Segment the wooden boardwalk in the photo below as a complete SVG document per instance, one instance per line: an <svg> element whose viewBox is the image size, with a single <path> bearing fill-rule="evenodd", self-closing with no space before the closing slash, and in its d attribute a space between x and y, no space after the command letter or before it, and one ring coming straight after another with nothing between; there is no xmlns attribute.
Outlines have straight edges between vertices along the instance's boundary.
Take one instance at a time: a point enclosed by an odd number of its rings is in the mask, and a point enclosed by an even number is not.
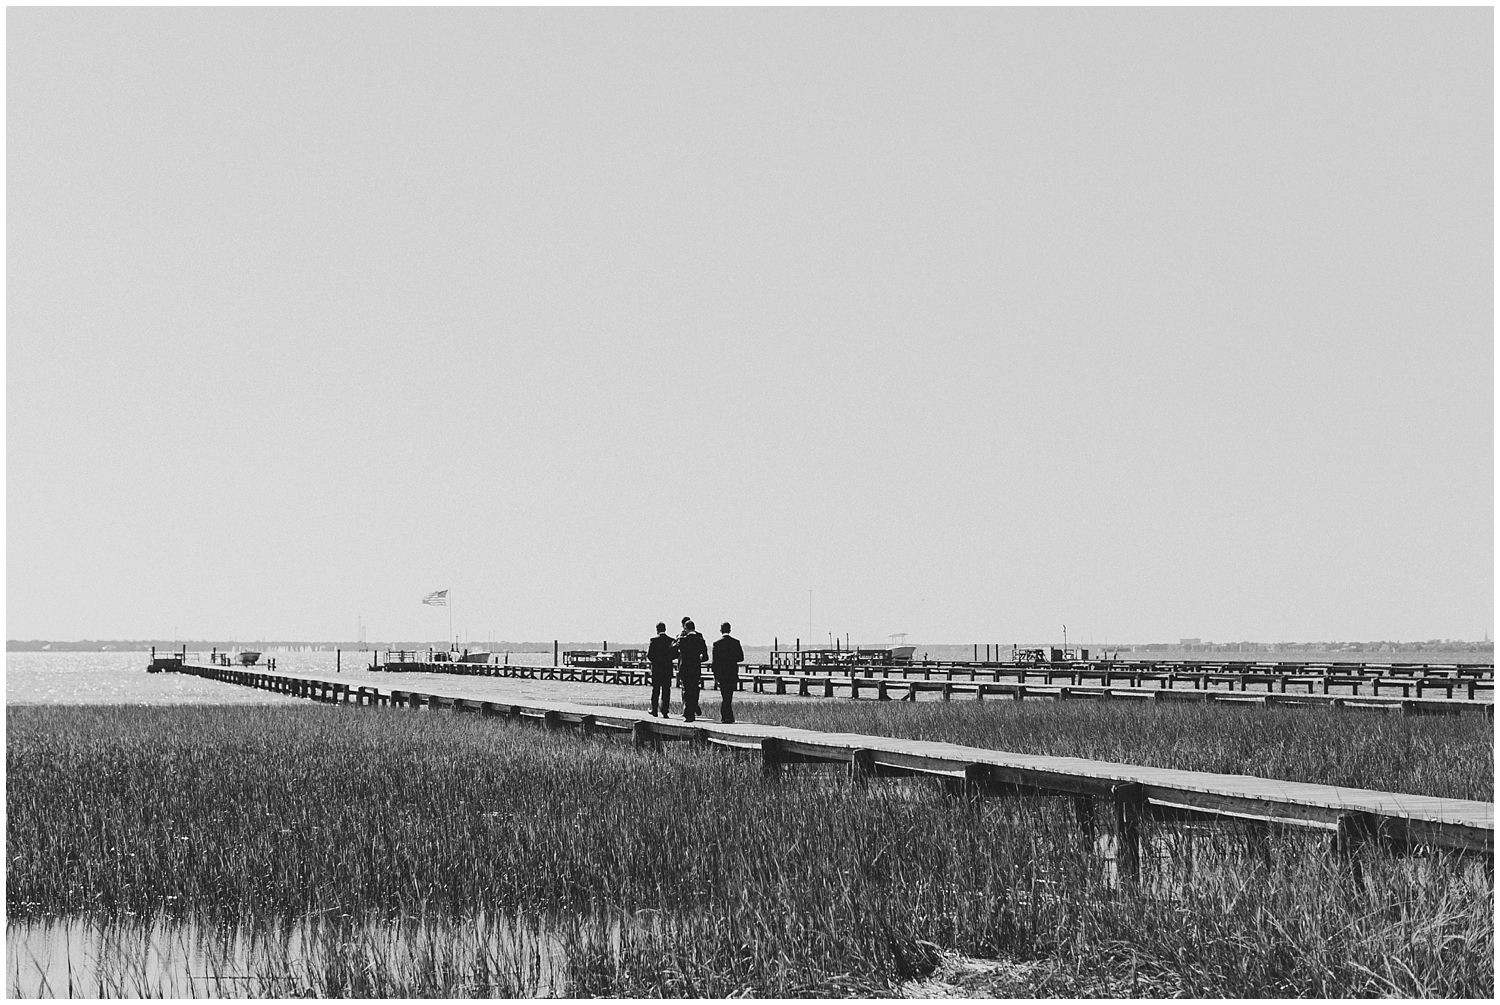
<svg viewBox="0 0 1500 1005"><path fill-rule="evenodd" d="M1447 677L1494 681L1494 663L1371 662L1204 660L1097 660L1066 660L1043 663L976 659L972 661L916 661L889 665L888 670L919 673L925 670L942 671L1031 669L1120 674L1132 673L1153 674L1161 673L1270 674L1401 677L1414 679ZM810 660L786 659L792 654L782 651L773 655L772 665L780 669L825 669L839 664Z"/></svg>
<svg viewBox="0 0 1500 1005"><path fill-rule="evenodd" d="M740 691L807 697L840 697L916 701L924 694L937 699L1034 698L1210 702L1235 705L1322 705L1336 708L1390 711L1405 714L1456 714L1471 712L1493 718L1493 683L1470 678L1402 679L1295 674L1150 673L1049 668L960 668L933 680L929 668L920 679L910 676L774 671L753 665L740 674ZM404 673L428 673L638 686L649 686L649 671L635 667L563 666L405 662L383 664L375 669ZM704 674L705 687L712 685L712 676ZM1443 699L1430 696L1433 690L1445 693Z"/></svg>
<svg viewBox="0 0 1500 1005"><path fill-rule="evenodd" d="M1127 866L1145 819L1236 819L1329 831L1337 848L1346 852L1370 842L1398 851L1429 847L1493 855L1494 803L1383 792L1298 782L1015 753L943 743L858 734L829 733L754 723L725 724L660 720L638 710L560 702L504 703L465 694L461 684L440 691L356 686L328 677L284 674L221 666L192 666L177 658L155 660L152 667L323 701L423 709L441 709L534 722L552 729L575 728L585 733L627 733L640 747L680 741L752 752L761 758L765 771L775 774L783 764L802 762L844 765L857 780L900 775L935 776L954 794L973 797L1045 794L1075 797L1081 818L1091 829L1097 800L1113 805L1117 836L1124 835Z"/></svg>

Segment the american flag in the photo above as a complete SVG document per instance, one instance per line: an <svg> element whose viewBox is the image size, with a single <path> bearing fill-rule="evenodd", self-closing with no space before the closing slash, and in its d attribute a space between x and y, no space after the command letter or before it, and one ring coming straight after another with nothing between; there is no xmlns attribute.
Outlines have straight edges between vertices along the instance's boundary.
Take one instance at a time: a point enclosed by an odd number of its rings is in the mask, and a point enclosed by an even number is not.
<svg viewBox="0 0 1500 1005"><path fill-rule="evenodd" d="M431 592L423 597L422 603L426 605L439 606L447 606L448 602L448 589Z"/></svg>

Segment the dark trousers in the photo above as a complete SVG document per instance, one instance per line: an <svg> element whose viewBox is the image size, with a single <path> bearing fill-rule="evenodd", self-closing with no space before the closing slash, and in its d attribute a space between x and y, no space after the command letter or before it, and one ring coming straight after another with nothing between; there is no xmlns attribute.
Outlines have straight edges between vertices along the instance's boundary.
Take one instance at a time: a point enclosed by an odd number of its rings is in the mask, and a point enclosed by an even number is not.
<svg viewBox="0 0 1500 1005"><path fill-rule="evenodd" d="M664 668L653 667L651 671L651 710L654 714L659 710L662 715L667 715L669 708L671 691L672 671L671 665Z"/></svg>
<svg viewBox="0 0 1500 1005"><path fill-rule="evenodd" d="M720 693L720 717L722 723L734 723L735 719L732 706L732 701L738 682L737 676L720 676L716 674L715 679L717 688Z"/></svg>
<svg viewBox="0 0 1500 1005"><path fill-rule="evenodd" d="M701 685L701 667L679 673L684 720L691 721L700 714L699 703L699 696Z"/></svg>

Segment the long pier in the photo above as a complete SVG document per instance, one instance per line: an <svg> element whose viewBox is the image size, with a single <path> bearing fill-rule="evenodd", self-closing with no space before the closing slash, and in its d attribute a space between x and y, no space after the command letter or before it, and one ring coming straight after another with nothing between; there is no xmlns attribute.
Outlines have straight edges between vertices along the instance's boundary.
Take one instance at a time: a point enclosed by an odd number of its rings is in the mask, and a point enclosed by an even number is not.
<svg viewBox="0 0 1500 1005"><path fill-rule="evenodd" d="M1353 674L1156 671L1103 667L1008 664L1004 665L948 665L944 667L858 667L841 673L791 672L760 665L748 666L740 675L739 691L815 697L917 701L925 693L938 699L1033 698L1199 702L1235 705L1320 705L1343 709L1370 709L1409 714L1455 714L1473 712L1493 718L1494 702L1479 700L1479 694L1493 695L1494 683L1473 677L1396 678L1379 673ZM371 667L376 670L480 676L649 687L650 671L639 667L582 665L542 666L490 663L389 662ZM704 674L704 686L713 685L712 676ZM1439 691L1444 698L1429 697Z"/></svg>
<svg viewBox="0 0 1500 1005"><path fill-rule="evenodd" d="M1030 755L950 744L867 735L827 733L764 724L681 723L654 719L642 711L564 702L499 702L470 694L374 687L327 678L222 666L193 666L178 656L153 659L152 670L175 672L325 702L412 709L444 709L537 724L555 730L573 728L585 734L628 734L638 747L653 747L672 740L749 752L760 758L765 772L772 776L788 763L820 763L844 766L855 781L896 776L929 776L942 780L946 793L966 798L1053 795L1073 798L1080 825L1091 834L1100 802L1112 810L1119 868L1126 874L1138 869L1142 829L1149 820L1233 820L1322 831L1332 834L1332 849L1345 856L1370 843L1397 853L1432 847L1493 856L1494 803L1383 792L1238 775L1185 771L1063 757Z"/></svg>
<svg viewBox="0 0 1500 1005"><path fill-rule="evenodd" d="M890 664L896 667L906 666L918 670L925 668L980 667L1073 667L1096 670L1155 672L1287 673L1323 673L1340 672L1348 674L1400 676L1455 676L1494 680L1494 663L1391 662L1373 661L1221 660L1157 659L1104 659L1051 661L1039 663L1010 660L975 660L971 661L943 661L913 660L903 664ZM827 665L815 659L801 661L800 666ZM772 655L782 657L793 655L782 651Z"/></svg>

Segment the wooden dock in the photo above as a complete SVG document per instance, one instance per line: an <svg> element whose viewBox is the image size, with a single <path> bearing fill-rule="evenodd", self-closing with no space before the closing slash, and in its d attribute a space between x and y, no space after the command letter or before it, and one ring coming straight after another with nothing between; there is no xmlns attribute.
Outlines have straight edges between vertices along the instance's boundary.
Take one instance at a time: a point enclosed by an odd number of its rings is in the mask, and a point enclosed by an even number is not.
<svg viewBox="0 0 1500 1005"><path fill-rule="evenodd" d="M940 699L1026 698L1207 702L1238 706L1319 705L1351 710L1378 710L1410 715L1478 713L1493 719L1493 682L1470 677L1392 678L1377 673L1362 676L1294 673L1273 674L1189 672L1152 672L1043 666L919 668L860 668L860 672L829 673L776 671L764 665L752 665L740 673L739 691L811 697L917 701L924 694ZM649 670L628 666L483 664L402 662L377 665L371 669L408 673L435 673L649 687ZM704 687L713 686L713 678L705 672Z"/></svg>
<svg viewBox="0 0 1500 1005"><path fill-rule="evenodd" d="M786 671L845 669L887 669L897 672L988 670L1079 670L1089 673L1113 673L1318 674L1420 678L1452 677L1494 681L1494 663L1455 663L1356 661L1133 659L1087 659L1023 660L977 657L972 660L925 660L879 661L859 659L860 651L803 650L799 651L775 650L770 654L769 667Z"/></svg>
<svg viewBox="0 0 1500 1005"><path fill-rule="evenodd" d="M591 733L627 733L637 746L648 747L672 741L750 752L761 759L765 773L775 774L788 762L843 765L857 781L894 776L931 776L942 780L946 791L965 798L1058 795L1074 798L1081 824L1091 829L1099 801L1112 806L1122 869L1138 859L1140 828L1150 819L1236 820L1325 831L1333 836L1333 849L1345 854L1369 843L1397 852L1436 848L1493 856L1494 803L1382 792L1237 775L1197 772L1016 753L942 743L857 734L825 733L773 725L664 722L637 710L559 702L501 703L462 693L462 688L438 692L356 685L325 677L261 672L233 667L189 665L183 658L153 660L152 667L319 701L418 709L445 709Z"/></svg>

